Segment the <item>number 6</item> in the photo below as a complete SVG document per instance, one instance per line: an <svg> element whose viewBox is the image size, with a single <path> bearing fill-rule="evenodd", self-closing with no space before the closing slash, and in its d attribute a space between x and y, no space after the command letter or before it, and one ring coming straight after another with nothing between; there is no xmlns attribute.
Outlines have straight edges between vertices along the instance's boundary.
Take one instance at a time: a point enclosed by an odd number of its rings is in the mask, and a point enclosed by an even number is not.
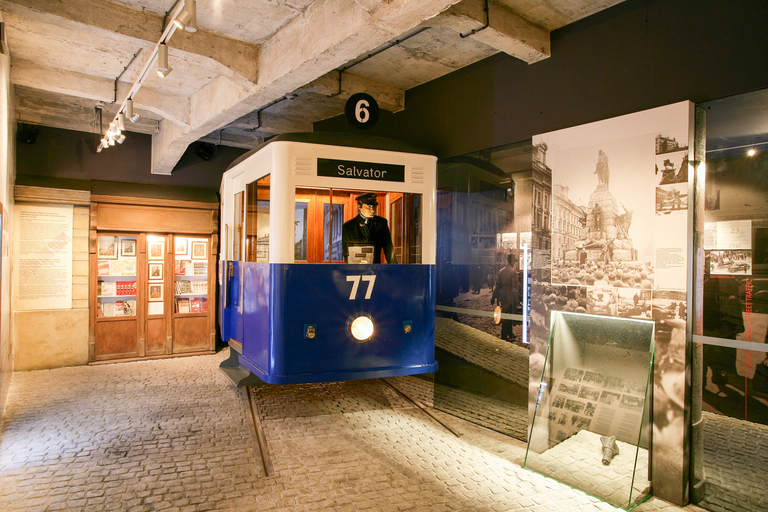
<svg viewBox="0 0 768 512"><path fill-rule="evenodd" d="M369 119L370 115L368 110L369 104L367 100L363 99L358 101L355 107L355 116L358 122L365 124Z"/></svg>

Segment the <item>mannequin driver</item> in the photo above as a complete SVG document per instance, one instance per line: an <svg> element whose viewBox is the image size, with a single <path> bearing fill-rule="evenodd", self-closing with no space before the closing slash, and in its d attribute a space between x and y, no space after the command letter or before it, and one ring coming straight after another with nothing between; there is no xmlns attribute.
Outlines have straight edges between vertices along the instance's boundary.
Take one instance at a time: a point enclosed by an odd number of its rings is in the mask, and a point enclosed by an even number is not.
<svg viewBox="0 0 768 512"><path fill-rule="evenodd" d="M344 223L342 227L342 246L344 262L348 260L349 250L349 244L369 244L374 246L374 256L373 263L381 263L381 253L383 249L387 263L397 263L387 221L384 217L376 215L377 197L375 193L365 193L355 197L358 207L358 215L352 219Z"/></svg>

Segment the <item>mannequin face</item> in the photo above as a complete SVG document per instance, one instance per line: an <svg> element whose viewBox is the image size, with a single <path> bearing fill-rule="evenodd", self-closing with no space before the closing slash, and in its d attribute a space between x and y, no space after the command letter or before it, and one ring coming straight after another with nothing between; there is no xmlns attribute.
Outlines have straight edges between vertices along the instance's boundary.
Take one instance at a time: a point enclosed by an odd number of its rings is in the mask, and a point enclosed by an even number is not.
<svg viewBox="0 0 768 512"><path fill-rule="evenodd" d="M375 215L375 211L376 207L373 205L362 203L360 207L359 211L362 216L367 218L371 218Z"/></svg>

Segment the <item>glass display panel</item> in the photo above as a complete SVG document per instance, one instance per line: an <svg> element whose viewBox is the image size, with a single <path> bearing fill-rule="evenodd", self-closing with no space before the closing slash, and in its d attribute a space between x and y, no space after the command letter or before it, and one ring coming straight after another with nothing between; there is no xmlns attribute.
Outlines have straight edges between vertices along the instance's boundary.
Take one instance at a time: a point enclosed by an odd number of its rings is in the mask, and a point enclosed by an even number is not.
<svg viewBox="0 0 768 512"><path fill-rule="evenodd" d="M208 313L208 239L182 236L174 236L174 303L175 313L180 314ZM153 300L153 287L163 286L162 284L149 281L150 301ZM162 298L162 290L161 288L154 294L154 298Z"/></svg>
<svg viewBox="0 0 768 512"><path fill-rule="evenodd" d="M650 420L650 379L652 371L655 323L650 321L552 311L550 335L525 460L526 467L627 510L638 505L651 494L649 454Z"/></svg>
<svg viewBox="0 0 768 512"><path fill-rule="evenodd" d="M268 262L269 256L269 228L270 176L268 175L246 185L247 210L246 255L245 260L251 262Z"/></svg>
<svg viewBox="0 0 768 512"><path fill-rule="evenodd" d="M98 234L97 290L96 313L98 317L123 317L136 316L137 272L137 239L136 235L123 236Z"/></svg>

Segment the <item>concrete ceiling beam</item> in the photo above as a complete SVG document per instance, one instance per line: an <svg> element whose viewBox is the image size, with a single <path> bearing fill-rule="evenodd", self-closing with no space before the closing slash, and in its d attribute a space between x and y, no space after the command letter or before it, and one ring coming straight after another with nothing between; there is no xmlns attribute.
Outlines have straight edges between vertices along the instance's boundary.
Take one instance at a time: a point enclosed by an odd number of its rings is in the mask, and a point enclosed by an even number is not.
<svg viewBox="0 0 768 512"><path fill-rule="evenodd" d="M278 113L273 113L264 111L260 113L253 112L228 125L228 129L232 128L234 129L252 133L257 131L268 136L275 135L282 133L311 132L313 127L313 122L303 118L289 116Z"/></svg>
<svg viewBox="0 0 768 512"><path fill-rule="evenodd" d="M511 56L530 64L547 58L551 56L550 36L549 31L533 23L502 4L489 0L488 5L489 9L487 18L485 11L486 0L463 0L449 9L437 19L430 23L434 26L439 24L450 27L468 37L488 45ZM488 19L489 24L486 28L482 28ZM473 34L469 35L473 30L478 30Z"/></svg>
<svg viewBox="0 0 768 512"><path fill-rule="evenodd" d="M112 34L118 34L140 41L156 44L164 29L164 17L144 10L133 9L124 5L103 0L70 0L53 2L49 0L0 0L0 10L27 18L81 32L97 29ZM168 42L168 46L188 53L206 58L218 63L252 83L256 82L258 77L260 46L255 44L233 39L204 30L199 29L194 35L178 30Z"/></svg>
<svg viewBox="0 0 768 512"><path fill-rule="evenodd" d="M11 68L11 83L18 86L59 94L93 100L94 104L112 104L125 98L132 84L118 81L116 92L114 80L96 77L76 72L38 65L27 61L14 61ZM184 126L189 126L189 100L184 96L144 87L134 100L135 109L151 111L158 116Z"/></svg>
<svg viewBox="0 0 768 512"><path fill-rule="evenodd" d="M254 110L258 109L336 69L365 53L410 30L446 10L458 0L398 0L371 2L367 10L353 0L318 0L284 26L262 46L259 63L258 81L255 87L250 90L220 76L191 97L191 130L185 130L177 125L161 122L161 133L153 137L153 173L169 174L189 144Z"/></svg>
<svg viewBox="0 0 768 512"><path fill-rule="evenodd" d="M405 108L405 90L365 78L347 71L341 73L341 80L338 70L324 75L297 90L296 92L312 92L330 97L337 97L345 102L352 95L359 92L366 92L375 98L380 108L393 112L399 112Z"/></svg>
<svg viewBox="0 0 768 512"><path fill-rule="evenodd" d="M102 124L100 128L94 102L87 98L57 94L16 85L14 93L16 121L72 130L76 130L101 134L106 129L108 124L117 112L117 105L106 103L100 105L102 109ZM126 131L150 134L157 132L157 120L143 115L136 123L126 122Z"/></svg>

